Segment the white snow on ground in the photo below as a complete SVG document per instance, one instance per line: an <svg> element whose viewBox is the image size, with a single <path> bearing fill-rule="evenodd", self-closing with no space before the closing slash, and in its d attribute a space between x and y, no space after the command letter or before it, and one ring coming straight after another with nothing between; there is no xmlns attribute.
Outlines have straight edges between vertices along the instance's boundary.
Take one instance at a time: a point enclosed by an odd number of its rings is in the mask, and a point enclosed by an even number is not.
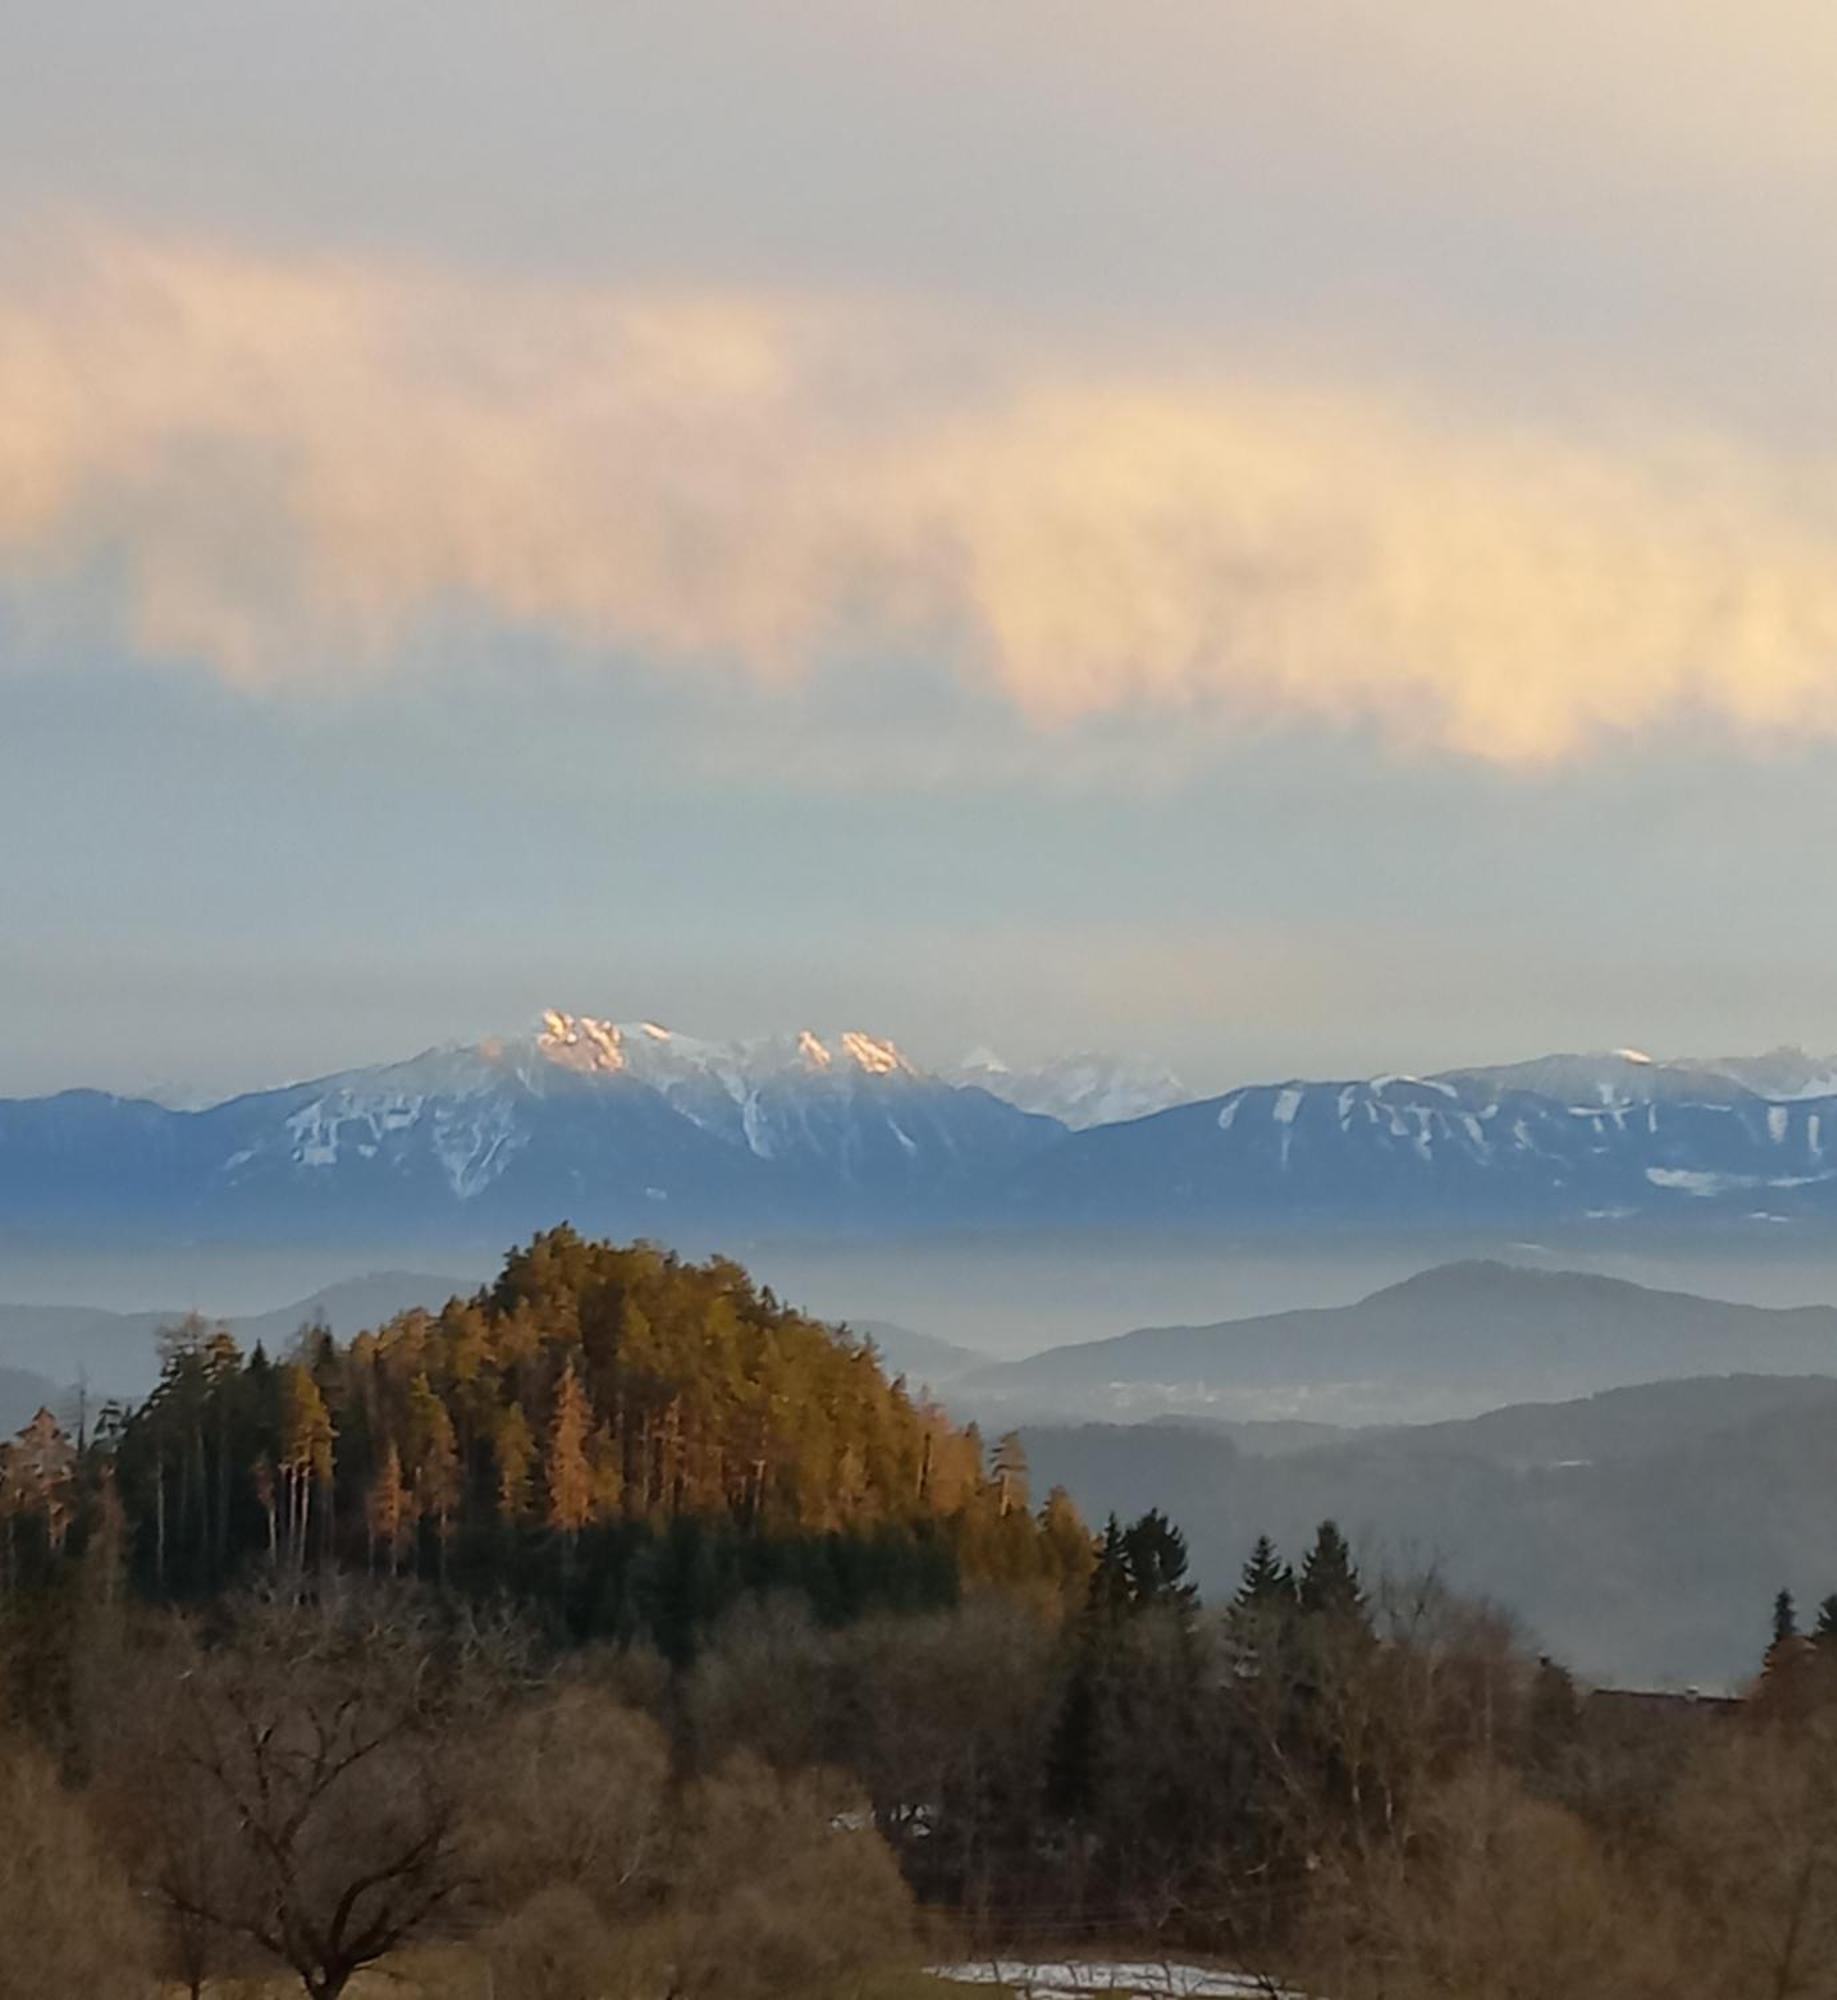
<svg viewBox="0 0 1837 2000"><path fill-rule="evenodd" d="M1002 1986L1030 2000L1085 2000L1088 1995L1109 1996L1109 2000L1267 2000L1285 1990L1253 1975L1175 1961L1028 1961L996 1959L927 1967L931 1976L962 1983Z"/></svg>

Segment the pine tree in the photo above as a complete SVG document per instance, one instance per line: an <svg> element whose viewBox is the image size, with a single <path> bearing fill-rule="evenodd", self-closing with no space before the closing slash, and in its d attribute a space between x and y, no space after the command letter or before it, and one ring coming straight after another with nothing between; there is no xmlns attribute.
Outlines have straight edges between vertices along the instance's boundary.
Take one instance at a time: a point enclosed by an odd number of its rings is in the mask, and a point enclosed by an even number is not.
<svg viewBox="0 0 1837 2000"><path fill-rule="evenodd" d="M1837 1594L1828 1595L1821 1601L1812 1635L1813 1642L1821 1647L1828 1647L1837 1641Z"/></svg>

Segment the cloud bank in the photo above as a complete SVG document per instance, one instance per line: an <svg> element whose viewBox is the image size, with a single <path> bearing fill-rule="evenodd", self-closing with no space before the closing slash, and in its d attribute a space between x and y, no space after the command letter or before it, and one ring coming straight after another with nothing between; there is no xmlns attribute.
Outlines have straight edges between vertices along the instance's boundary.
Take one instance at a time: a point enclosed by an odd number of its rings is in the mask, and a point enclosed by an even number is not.
<svg viewBox="0 0 1837 2000"><path fill-rule="evenodd" d="M1300 381L1255 360L1126 360L861 300L522 283L345 260L255 257L196 242L94 235L53 258L16 253L0 298L0 575L17 604L106 597L130 647L151 661L195 660L246 686L305 692L375 674L437 671L440 640L460 629L541 634L614 672L745 672L785 686L919 654L1046 727L1163 713L1208 731L1290 719L1377 729L1393 740L1507 762L1558 759L1658 725L1702 721L1762 742L1785 732L1837 733L1837 484L1829 464L1785 464L1732 440L1673 433L1606 438L1497 421L1373 384Z"/></svg>

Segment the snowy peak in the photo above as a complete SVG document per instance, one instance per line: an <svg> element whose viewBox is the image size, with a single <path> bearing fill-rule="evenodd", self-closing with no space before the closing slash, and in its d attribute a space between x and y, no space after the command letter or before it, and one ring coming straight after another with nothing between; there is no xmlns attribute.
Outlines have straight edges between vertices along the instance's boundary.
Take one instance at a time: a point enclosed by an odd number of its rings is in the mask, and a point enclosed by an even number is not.
<svg viewBox="0 0 1837 2000"><path fill-rule="evenodd" d="M624 1047L626 1030L612 1023L550 1009L543 1014L535 1045L539 1056L557 1067L585 1075L620 1074L628 1068ZM650 1024L640 1024L639 1033L644 1033Z"/></svg>
<svg viewBox="0 0 1837 2000"><path fill-rule="evenodd" d="M663 1089L712 1080L737 1099L765 1082L794 1077L869 1077L916 1076L920 1074L892 1041L854 1030L823 1034L807 1028L790 1035L721 1042L687 1036L649 1020L632 1025L550 1009L543 1014L533 1038L533 1052L540 1061L575 1074L592 1077L628 1076Z"/></svg>
<svg viewBox="0 0 1837 2000"><path fill-rule="evenodd" d="M1010 1068L992 1049L981 1046L941 1072L945 1082L980 1088L1021 1110L1052 1117L1075 1131L1137 1119L1188 1100L1189 1093L1170 1071L1144 1058L1077 1053L1021 1069Z"/></svg>

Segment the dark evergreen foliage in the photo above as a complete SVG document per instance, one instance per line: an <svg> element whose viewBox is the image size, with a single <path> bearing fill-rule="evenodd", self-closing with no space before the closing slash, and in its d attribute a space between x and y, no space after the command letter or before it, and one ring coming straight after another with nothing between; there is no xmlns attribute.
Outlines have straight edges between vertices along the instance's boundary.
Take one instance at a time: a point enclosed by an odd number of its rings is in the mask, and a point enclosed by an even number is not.
<svg viewBox="0 0 1837 2000"><path fill-rule="evenodd" d="M1771 1623L1772 1643L1776 1648L1799 1637L1795 1603L1792 1593L1786 1589L1781 1589L1774 1599Z"/></svg>
<svg viewBox="0 0 1837 2000"><path fill-rule="evenodd" d="M1244 1569L1241 1583L1233 1601L1235 1610L1246 1613L1268 1608L1277 1610L1294 1606L1297 1594L1296 1578L1290 1565L1281 1559L1267 1534L1259 1536Z"/></svg>
<svg viewBox="0 0 1837 2000"><path fill-rule="evenodd" d="M1359 1575L1348 1544L1336 1523L1330 1519L1320 1522L1314 1542L1304 1558L1298 1585L1298 1603L1303 1613L1353 1621L1362 1620L1367 1612Z"/></svg>

